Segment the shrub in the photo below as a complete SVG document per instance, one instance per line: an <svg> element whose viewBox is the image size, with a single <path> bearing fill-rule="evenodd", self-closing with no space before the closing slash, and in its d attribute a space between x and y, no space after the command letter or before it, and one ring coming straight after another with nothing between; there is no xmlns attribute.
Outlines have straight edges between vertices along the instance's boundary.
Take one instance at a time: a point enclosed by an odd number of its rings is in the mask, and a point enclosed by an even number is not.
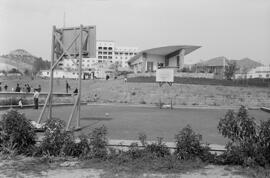
<svg viewBox="0 0 270 178"><path fill-rule="evenodd" d="M145 148L147 153L154 154L155 157L164 157L170 155L170 151L168 147L163 143L161 142L157 142L159 143L153 143L146 146L146 148Z"/></svg>
<svg viewBox="0 0 270 178"><path fill-rule="evenodd" d="M65 145L63 149L63 154L66 156L70 156L75 157L84 158L89 154L90 150L90 148L88 140L86 136L84 135L80 135L78 140L74 140L74 139L67 141L71 141L69 143L65 143Z"/></svg>
<svg viewBox="0 0 270 178"><path fill-rule="evenodd" d="M260 123L258 136L259 138L259 144L257 153L261 153L259 154L264 158L260 159L257 159L257 162L262 165L266 164L270 164L270 120L266 121L263 121Z"/></svg>
<svg viewBox="0 0 270 178"><path fill-rule="evenodd" d="M46 155L56 156L60 156L60 154L64 154L63 150L64 150L66 146L72 144L73 135L64 130L65 122L59 119L53 118L48 120L47 120L45 124L45 134L40 146L37 154Z"/></svg>
<svg viewBox="0 0 270 178"><path fill-rule="evenodd" d="M196 134L188 124L187 126L180 131L175 137L176 141L176 149L175 153L178 159L185 160L193 159L195 158L199 158L203 160L208 160L208 157L211 156L210 151L209 153L210 149L208 146L202 146L201 141L202 141L202 137L200 134Z"/></svg>
<svg viewBox="0 0 270 178"><path fill-rule="evenodd" d="M90 144L91 152L92 157L97 158L106 158L107 154L107 150L106 147L108 143L107 134L107 129L103 124L103 126L99 128L95 128L91 133L89 133L90 140Z"/></svg>
<svg viewBox="0 0 270 178"><path fill-rule="evenodd" d="M269 132L270 121L263 122L259 125L256 124L255 119L249 116L247 110L244 106L241 106L238 112L236 114L234 111L230 110L226 113L225 117L220 120L218 125L218 129L221 134L226 138L230 139L226 146L226 150L224 154L220 156L223 164L236 164L240 165L253 166L256 164L263 166L270 162L270 153L269 155L270 147L270 130Z"/></svg>
<svg viewBox="0 0 270 178"><path fill-rule="evenodd" d="M30 122L31 121L27 120L24 114L20 113L17 110L11 109L2 115L2 119L0 122L0 151L2 151L5 153L10 153L15 151L16 153L21 154L27 154L25 155L31 154L30 149L36 144L35 139L36 137L34 128Z"/></svg>

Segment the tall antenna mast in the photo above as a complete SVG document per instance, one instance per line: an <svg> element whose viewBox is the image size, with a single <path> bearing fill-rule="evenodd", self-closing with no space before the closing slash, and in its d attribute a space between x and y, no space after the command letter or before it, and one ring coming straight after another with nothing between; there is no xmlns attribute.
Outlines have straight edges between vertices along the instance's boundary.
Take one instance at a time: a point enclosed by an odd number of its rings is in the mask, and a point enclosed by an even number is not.
<svg viewBox="0 0 270 178"><path fill-rule="evenodd" d="M66 15L64 10L63 22L63 26L65 29L66 23Z"/></svg>

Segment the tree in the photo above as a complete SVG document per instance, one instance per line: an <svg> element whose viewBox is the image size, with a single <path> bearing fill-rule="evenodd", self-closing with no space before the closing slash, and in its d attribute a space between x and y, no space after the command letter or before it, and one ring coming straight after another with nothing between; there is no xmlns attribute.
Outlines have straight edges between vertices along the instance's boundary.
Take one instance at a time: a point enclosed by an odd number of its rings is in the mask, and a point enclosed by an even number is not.
<svg viewBox="0 0 270 178"><path fill-rule="evenodd" d="M225 69L224 74L227 80L232 80L232 78L237 70L239 69L237 66L236 62L234 61L235 62L230 62L229 61L228 66L225 67Z"/></svg>
<svg viewBox="0 0 270 178"><path fill-rule="evenodd" d="M36 74L41 70L48 69L50 68L50 62L48 61L46 61L41 58L36 58L36 59L33 64L33 73Z"/></svg>

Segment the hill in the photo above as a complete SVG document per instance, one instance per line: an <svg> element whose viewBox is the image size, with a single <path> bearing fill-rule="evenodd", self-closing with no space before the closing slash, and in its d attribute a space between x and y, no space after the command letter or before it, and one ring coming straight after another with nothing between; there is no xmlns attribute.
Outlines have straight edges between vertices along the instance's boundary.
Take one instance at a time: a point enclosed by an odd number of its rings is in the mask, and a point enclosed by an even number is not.
<svg viewBox="0 0 270 178"><path fill-rule="evenodd" d="M48 64L47 60L45 63L42 59L35 56L31 54L25 50L21 49L19 49L12 51L6 55L0 56L0 70L3 71L9 71L13 68L14 68L22 72L22 73L27 70L29 71L33 71L35 72L43 68L44 67L39 67L44 63ZM47 69L47 64L46 67Z"/></svg>
<svg viewBox="0 0 270 178"><path fill-rule="evenodd" d="M242 58L244 59L236 60L234 61L236 62L238 67L239 67L241 72L243 72L245 70L247 71L253 68L260 67L258 66L262 66L264 65L260 63L253 60L249 58Z"/></svg>

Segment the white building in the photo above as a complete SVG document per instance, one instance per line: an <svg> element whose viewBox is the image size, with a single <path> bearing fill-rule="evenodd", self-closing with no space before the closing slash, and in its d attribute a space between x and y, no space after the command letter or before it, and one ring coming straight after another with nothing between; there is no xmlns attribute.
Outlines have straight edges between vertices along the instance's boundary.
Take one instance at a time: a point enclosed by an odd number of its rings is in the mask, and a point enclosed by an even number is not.
<svg viewBox="0 0 270 178"><path fill-rule="evenodd" d="M54 76L54 78L62 78L77 79L79 75L79 72L77 71L70 71L55 69L53 74ZM50 78L50 70L42 70L39 72L39 76L42 78ZM87 71L83 71L82 74L82 79L86 79L93 78L93 72Z"/></svg>
<svg viewBox="0 0 270 178"><path fill-rule="evenodd" d="M116 63L121 67L128 67L128 63L127 63L130 58L136 55L138 51L138 47L116 47L115 42L113 41L97 41L96 56L96 58L83 58L82 64L82 68L85 70L92 70L95 63L108 63L108 62L112 63ZM59 63L59 67L60 69L71 70L77 70L79 64L79 60L73 60L65 59Z"/></svg>
<svg viewBox="0 0 270 178"><path fill-rule="evenodd" d="M246 78L270 78L270 66L261 66L254 68L249 71L246 73L235 74L235 78L237 79Z"/></svg>

